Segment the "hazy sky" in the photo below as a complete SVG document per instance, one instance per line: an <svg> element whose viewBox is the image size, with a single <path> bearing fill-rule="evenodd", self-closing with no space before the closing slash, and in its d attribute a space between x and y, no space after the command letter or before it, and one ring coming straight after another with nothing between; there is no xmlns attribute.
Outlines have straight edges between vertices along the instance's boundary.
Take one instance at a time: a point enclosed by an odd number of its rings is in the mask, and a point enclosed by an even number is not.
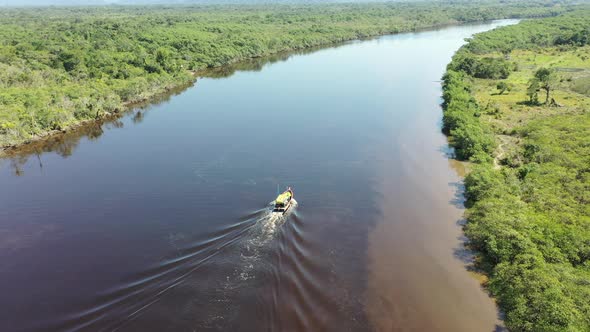
<svg viewBox="0 0 590 332"><path fill-rule="evenodd" d="M117 3L124 4L171 4L194 3L267 3L317 3L340 2L381 2L385 0L0 0L0 6L43 6L54 5L58 6L69 5L86 5L109 4Z"/></svg>

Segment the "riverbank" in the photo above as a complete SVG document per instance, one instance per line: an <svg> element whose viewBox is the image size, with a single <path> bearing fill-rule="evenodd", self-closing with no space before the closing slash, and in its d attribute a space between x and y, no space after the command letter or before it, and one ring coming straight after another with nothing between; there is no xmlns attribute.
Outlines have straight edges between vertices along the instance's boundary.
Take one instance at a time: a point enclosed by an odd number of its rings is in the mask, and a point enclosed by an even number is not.
<svg viewBox="0 0 590 332"><path fill-rule="evenodd" d="M477 264L489 277L488 288L506 314L507 328L518 331L590 331L590 325L590 231L590 215L589 204L590 180L587 167L590 163L590 112L590 91L588 87L590 79L590 46L586 37L590 11L580 11L558 17L526 22L477 35L455 55L444 78L444 130L449 136L458 158L472 162L472 170L465 179L467 204L465 232L471 247L479 252Z"/></svg>
<svg viewBox="0 0 590 332"><path fill-rule="evenodd" d="M178 94L194 84L194 79L186 82L163 87L161 89L139 99L123 103L121 108L117 108L109 112L102 113L93 118L78 120L59 129L49 130L32 136L21 142L0 146L0 158L11 157L21 154L28 154L43 150L43 147L48 140L59 140L62 136L71 134L77 131L88 131L89 128L93 128L107 122L113 122L124 116L135 109L147 106L162 99L165 99L172 94ZM203 73L193 72L192 74L194 78Z"/></svg>
<svg viewBox="0 0 590 332"><path fill-rule="evenodd" d="M4 41L0 48L1 83L0 102L0 149L5 151L44 137L51 133L67 131L89 121L111 117L137 102L146 100L171 88L194 81L193 72L209 68L218 68L242 60L373 36L413 31L445 25L505 18L550 16L572 9L566 6L545 6L544 2L502 4L492 2L446 6L434 3L292 6L111 7L26 9L5 9L0 14L0 35Z"/></svg>

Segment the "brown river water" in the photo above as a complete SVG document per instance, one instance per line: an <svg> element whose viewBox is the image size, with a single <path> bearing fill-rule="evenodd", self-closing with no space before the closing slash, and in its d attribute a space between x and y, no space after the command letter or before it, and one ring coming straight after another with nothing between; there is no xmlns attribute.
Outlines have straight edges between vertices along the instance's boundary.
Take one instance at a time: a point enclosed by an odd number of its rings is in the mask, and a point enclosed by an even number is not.
<svg viewBox="0 0 590 332"><path fill-rule="evenodd" d="M470 35L515 21L503 21L382 37L296 54L284 54L217 70L199 79L193 86L132 111L117 120L93 125L29 148L26 152L0 161L0 331L502 331L498 310L470 269L471 255L463 246L461 165L448 158L453 154L441 132L440 79L451 57ZM298 204L283 217L271 214L269 204L284 187L293 186Z"/></svg>

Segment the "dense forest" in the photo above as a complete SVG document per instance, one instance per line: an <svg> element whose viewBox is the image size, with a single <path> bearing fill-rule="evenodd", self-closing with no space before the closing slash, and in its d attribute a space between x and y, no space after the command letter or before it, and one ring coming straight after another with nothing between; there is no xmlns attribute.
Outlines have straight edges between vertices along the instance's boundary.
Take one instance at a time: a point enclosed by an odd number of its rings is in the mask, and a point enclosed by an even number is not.
<svg viewBox="0 0 590 332"><path fill-rule="evenodd" d="M96 7L0 9L0 148L28 141L50 131L63 130L81 121L97 118L121 111L128 105L194 80L193 71L220 66L244 59L364 37L408 31L448 24L504 18L553 16L574 8L560 2L545 1L517 2L480 1L476 2L442 3L421 2L411 3L307 5L127 7L121 6Z"/></svg>
<svg viewBox="0 0 590 332"><path fill-rule="evenodd" d="M478 264L489 276L488 286L506 315L506 324L512 331L590 331L590 111L590 11L579 11L552 18L524 21L517 25L505 27L477 35L455 55L444 78L444 131L450 135L458 157L472 162L472 169L465 181L468 210L465 230L472 247L481 253Z"/></svg>

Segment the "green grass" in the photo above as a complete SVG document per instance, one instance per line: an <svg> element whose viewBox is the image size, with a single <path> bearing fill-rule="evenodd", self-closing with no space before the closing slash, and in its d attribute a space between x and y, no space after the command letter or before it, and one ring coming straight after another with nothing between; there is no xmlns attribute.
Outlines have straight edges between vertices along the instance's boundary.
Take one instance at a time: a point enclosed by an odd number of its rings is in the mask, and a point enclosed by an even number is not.
<svg viewBox="0 0 590 332"><path fill-rule="evenodd" d="M485 112L481 119L492 124L497 134L510 133L512 129L524 125L533 119L545 116L551 116L557 113L576 113L583 112L590 108L590 100L587 96L590 91L590 64L580 59L579 54L590 53L590 47L586 46L578 49L560 51L554 48L545 49L534 52L527 50L515 50L510 55L510 61L517 64L518 70L511 73L509 77L503 81L511 86L511 91L499 95L496 86L500 80L472 79L475 83L472 88L472 92ZM561 80L556 91L551 94L562 107L557 109L540 106L533 107L521 104L529 99L526 93L529 80L533 77L535 71L542 67L550 67L556 69ZM493 112L498 108L500 112Z"/></svg>

